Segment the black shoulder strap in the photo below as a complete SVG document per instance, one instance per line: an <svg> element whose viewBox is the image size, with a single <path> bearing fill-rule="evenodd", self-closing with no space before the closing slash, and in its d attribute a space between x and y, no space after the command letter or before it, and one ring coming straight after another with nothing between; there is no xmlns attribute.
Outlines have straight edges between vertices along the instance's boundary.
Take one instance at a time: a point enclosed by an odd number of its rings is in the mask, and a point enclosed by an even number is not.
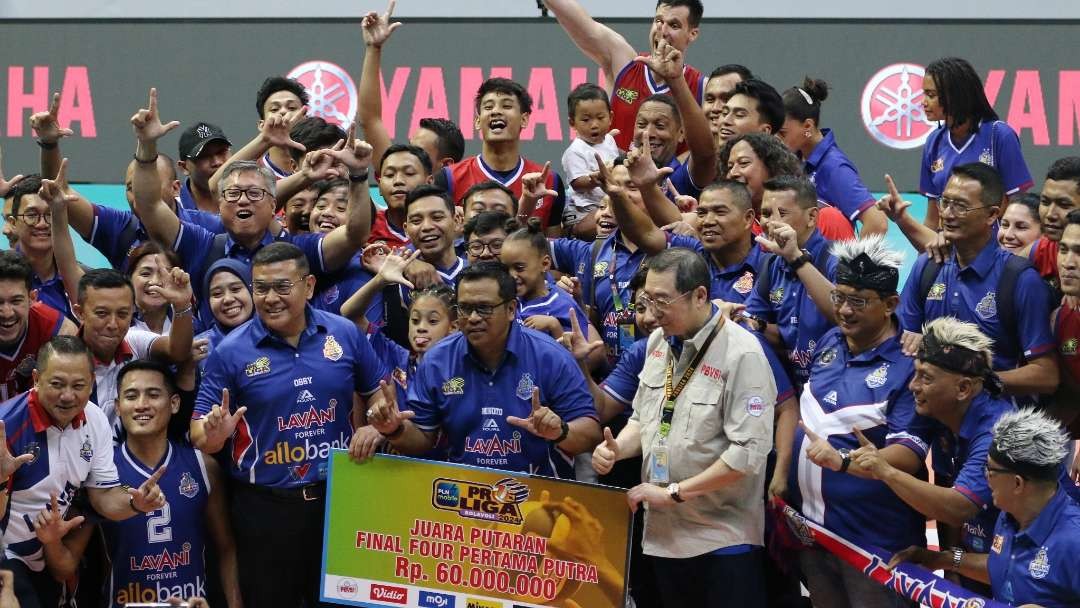
<svg viewBox="0 0 1080 608"><path fill-rule="evenodd" d="M207 255L204 266L207 270L215 262L225 257L225 252L227 236L227 233L222 233L214 236L214 237Z"/></svg>
<svg viewBox="0 0 1080 608"><path fill-rule="evenodd" d="M589 280L587 299L585 303L591 309L595 309L596 305L596 285L595 268L600 254L606 239L601 239L597 238L593 242L591 250L590 261L589 265L583 272L583 277Z"/></svg>
<svg viewBox="0 0 1080 608"><path fill-rule="evenodd" d="M1029 267L1033 267L1028 259L1020 256L1012 255L1007 261L998 282L996 306L997 310L997 316L1001 325L1002 332L995 346L1003 353L1018 352L1018 321L1016 312L1015 291L1020 274Z"/></svg>
<svg viewBox="0 0 1080 608"><path fill-rule="evenodd" d="M769 297L769 289L770 285L768 281L771 271L772 265L774 264L776 257L774 254L766 254L759 266L757 276L755 282L755 288L759 297L768 303Z"/></svg>
<svg viewBox="0 0 1080 608"><path fill-rule="evenodd" d="M918 302L924 303L942 266L932 258L928 256L927 261L919 278L918 289Z"/></svg>

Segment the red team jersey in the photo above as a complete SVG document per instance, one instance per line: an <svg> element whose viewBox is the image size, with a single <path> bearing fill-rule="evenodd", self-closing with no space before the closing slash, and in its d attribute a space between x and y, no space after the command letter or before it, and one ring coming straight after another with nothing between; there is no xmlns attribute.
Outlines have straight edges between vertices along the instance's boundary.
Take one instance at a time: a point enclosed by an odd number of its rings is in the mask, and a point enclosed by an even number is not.
<svg viewBox="0 0 1080 608"><path fill-rule="evenodd" d="M497 172L487 166L479 154L443 168L442 178L446 180L446 189L450 193L455 204L459 204L469 188L481 182L496 181L511 190L516 198L520 198L522 191L522 176L528 173L537 173L543 171L543 165L521 157L517 168L507 173ZM565 203L565 189L556 173L551 171L547 181L548 188L560 193L556 196L548 196L540 201L530 216L540 218L542 225L545 229L551 224L559 225L562 220L562 208Z"/></svg>
<svg viewBox="0 0 1080 608"><path fill-rule="evenodd" d="M1042 235L1032 246L1028 257L1035 268L1053 289L1060 290L1060 286L1058 278L1058 263L1059 243Z"/></svg>
<svg viewBox="0 0 1080 608"><path fill-rule="evenodd" d="M63 321L63 315L55 309L40 302L34 302L30 308L27 323L27 329L20 342L11 349L0 349L0 401L5 401L31 388L31 373L36 364L36 357L38 349L58 333Z"/></svg>
<svg viewBox="0 0 1080 608"><path fill-rule="evenodd" d="M1064 372L1063 376L1071 379L1072 383L1080 382L1080 310L1074 308L1063 302L1057 314L1053 329L1062 367ZM1069 430L1073 438L1080 438L1080 416L1069 425Z"/></svg>
<svg viewBox="0 0 1080 608"><path fill-rule="evenodd" d="M611 105L612 113L612 128L621 131L615 140L619 148L624 151L628 150L632 140L638 109L645 99L654 94L661 93L669 93L670 89L667 84L657 83L647 65L631 60L616 76L612 89ZM684 69L684 77L698 104L702 103L705 84L705 77L693 67L686 65ZM680 154L685 146L680 145Z"/></svg>
<svg viewBox="0 0 1080 608"><path fill-rule="evenodd" d="M405 233L403 228L394 227L388 221L386 215L386 210L379 209L376 213L368 241L370 243L381 241L392 248L404 247L410 243L409 237Z"/></svg>

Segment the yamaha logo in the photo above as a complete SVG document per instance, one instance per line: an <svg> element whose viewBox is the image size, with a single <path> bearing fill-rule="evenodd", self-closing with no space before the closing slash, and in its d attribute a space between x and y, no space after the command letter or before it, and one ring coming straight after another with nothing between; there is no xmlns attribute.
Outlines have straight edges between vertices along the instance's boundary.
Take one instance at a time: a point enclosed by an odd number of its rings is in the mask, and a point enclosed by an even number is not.
<svg viewBox="0 0 1080 608"><path fill-rule="evenodd" d="M884 145L897 149L910 149L922 146L935 125L927 121L922 107L923 93L922 83L925 72L923 66L907 63L900 63L885 67L872 76L864 89L861 101L862 120L871 137Z"/></svg>
<svg viewBox="0 0 1080 608"><path fill-rule="evenodd" d="M330 123L339 125L342 129L348 129L358 109L358 96L355 84L347 72L336 64L324 61L310 61L294 67L287 76L295 79L305 86L309 95L309 116L318 116Z"/></svg>

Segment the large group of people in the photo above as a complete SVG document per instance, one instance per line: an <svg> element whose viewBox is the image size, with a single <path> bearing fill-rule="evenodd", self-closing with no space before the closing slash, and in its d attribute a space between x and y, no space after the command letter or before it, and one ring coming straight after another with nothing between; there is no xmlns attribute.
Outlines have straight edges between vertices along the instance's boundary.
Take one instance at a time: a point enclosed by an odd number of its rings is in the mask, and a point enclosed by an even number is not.
<svg viewBox="0 0 1080 608"><path fill-rule="evenodd" d="M182 598L236 608L318 606L329 453L338 448L363 461L380 452L623 487L636 518L627 602L640 608L726 606L853 608L915 605L826 550L766 551L766 530L785 503L842 537L939 570L973 591L1012 605L1080 606L1080 510L1073 442L1080 420L1080 157L1061 158L1048 167L1038 195L1015 132L995 115L973 65L961 58L942 58L927 66L922 101L927 118L938 124L925 145L919 182L929 213L920 219L886 175L886 195L875 199L822 117L829 85L813 77L779 91L741 64L723 64L706 75L686 62L704 17L701 0L659 0L643 53L574 0L544 0L571 41L602 68L610 88L582 83L567 98L566 117L576 136L560 159L528 159L522 140L533 102L523 85L503 77L485 80L474 97L479 151L469 157L460 127L444 117L426 117L406 141L394 142L382 122L379 72L392 55L393 9L364 16L360 105L354 124L340 126L308 113L308 93L298 81L271 75L257 92L258 132L238 148L208 114L191 126L169 120L169 102L153 90L132 116L133 157L125 162L126 211L90 201L69 183L58 105L30 116L41 164L0 182L9 250L0 253L0 477L7 482L2 496L0 607L117 606ZM882 238L892 223L921 254L901 286L903 256ZM110 268L89 269L77 261L71 231L102 253ZM163 140L179 130L178 158L167 156ZM927 549L927 521L935 521L940 550Z"/></svg>

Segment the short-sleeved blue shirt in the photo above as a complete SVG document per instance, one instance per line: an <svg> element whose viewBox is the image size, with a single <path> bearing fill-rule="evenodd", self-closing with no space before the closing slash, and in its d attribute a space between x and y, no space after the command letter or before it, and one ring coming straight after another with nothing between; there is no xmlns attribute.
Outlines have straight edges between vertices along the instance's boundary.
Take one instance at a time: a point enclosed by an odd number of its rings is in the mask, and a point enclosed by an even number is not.
<svg viewBox="0 0 1080 608"><path fill-rule="evenodd" d="M1047 608L1073 608L1080 605L1080 568L1076 568L1077 557L1080 553L1080 507L1061 487L1027 528L1019 530L1017 521L1004 511L999 514L988 556L987 566L994 599L1014 605L1034 604Z"/></svg>
<svg viewBox="0 0 1080 608"><path fill-rule="evenodd" d="M363 267L360 254L352 258L345 268L326 275L320 279L317 291L311 301L312 306L317 309L336 314L340 314L341 307L348 299L373 278L372 274ZM383 302L382 289L373 296L364 316L375 330L382 326L383 316Z"/></svg>
<svg viewBox="0 0 1080 608"><path fill-rule="evenodd" d="M710 296L729 302L742 303L746 301L753 290L760 269L765 258L770 255L756 245L752 245L748 254L743 260L727 267L720 267L706 250L700 240L690 236L668 233L668 247L683 247L691 249L702 255L709 267L711 276Z"/></svg>
<svg viewBox="0 0 1080 608"><path fill-rule="evenodd" d="M571 331L570 314L576 315L579 326L583 332L587 332L589 321L583 310L573 299L570 295L557 286L549 286L549 292L547 296L539 297L532 300L520 302L518 309L517 317L521 322L532 316L541 315L551 316L559 320L564 331Z"/></svg>
<svg viewBox="0 0 1080 608"><path fill-rule="evenodd" d="M539 388L541 404L551 409L566 422L585 417L597 419L595 407L577 363L566 349L545 334L511 322L503 360L494 371L487 370L474 355L465 335L459 333L446 337L425 354L408 386L409 406L415 413L414 423L421 429L431 432L442 430L448 440L448 460L452 462L562 478L573 478L573 460L551 442L507 422L507 416L526 417L530 416L533 387Z"/></svg>
<svg viewBox="0 0 1080 608"><path fill-rule="evenodd" d="M771 265L768 276L759 276L757 281L767 281L766 297L762 297L760 288L754 288L746 302L746 312L778 325L780 335L797 379L804 382L808 375L813 353L818 341L833 325L819 310L807 293L805 287L783 258L777 257ZM827 251L831 244L815 230L804 246L813 260L824 260L824 268L818 268L830 282L835 282L837 259Z"/></svg>
<svg viewBox="0 0 1080 608"><path fill-rule="evenodd" d="M351 415L354 391L367 396L377 390L380 380L388 378L387 366L377 357L367 339L351 321L307 306L305 310L307 324L295 348L268 331L257 315L228 334L208 357L195 405L193 419L202 418L221 402L222 389L229 388L231 410L245 405L248 409L226 446L231 462L229 473L239 481L265 486L294 487L325 480L328 455L331 449L348 449L352 434Z"/></svg>
<svg viewBox="0 0 1080 608"><path fill-rule="evenodd" d="M93 205L94 217L89 241L109 262L117 271L126 272L129 255L136 247L152 239L134 212L116 209L102 205ZM177 204L176 208L177 214L180 219L202 227L214 234L219 234L225 232L220 216L195 209L188 209Z"/></svg>
<svg viewBox="0 0 1080 608"><path fill-rule="evenodd" d="M984 334L995 340L993 367L997 370L1015 369L1022 360L1028 361L1053 352L1055 345L1049 322L1051 307L1049 289L1034 267L1025 269L1017 277L1014 293L1014 309L1018 318L1013 322L1017 335L1004 336L1005 326L997 313L998 285L1007 261L1013 254L1002 248L991 238L969 267L961 269L954 253L944 262L924 301L919 293L919 282L929 258L924 254L919 256L903 289L898 313L904 330L920 333L925 322L944 316L950 316L976 324ZM1005 345L1013 345L1011 352L1005 349Z"/></svg>
<svg viewBox="0 0 1080 608"><path fill-rule="evenodd" d="M932 436L932 421L915 413L914 397L907 387L914 373L914 361L902 353L898 334L872 349L856 354L851 352L840 329L835 327L820 338L800 402L801 419L808 428L828 441L835 448L857 449L860 444L852 429L857 428L879 448L897 443L911 449L921 462L926 458ZM868 543L893 551L925 543L925 518L894 494L885 483L823 468L810 461L806 453L809 441L801 428L796 430L793 452L796 460L790 471L790 487L796 488L793 498L805 516L856 543Z"/></svg>
<svg viewBox="0 0 1080 608"><path fill-rule="evenodd" d="M808 178L814 183L819 200L838 208L852 224L866 209L875 204L876 200L863 183L857 169L852 161L838 146L831 129L822 129L823 138L805 160L804 167Z"/></svg>
<svg viewBox="0 0 1080 608"><path fill-rule="evenodd" d="M1023 156L1019 139L1016 133L1007 123L1000 121L988 121L979 123L978 130L959 147L953 142L948 126L943 123L929 135L924 146L920 177L920 191L929 198L940 198L954 167L973 162L981 162L994 168L1002 179L1007 195L1029 189L1034 183Z"/></svg>
<svg viewBox="0 0 1080 608"><path fill-rule="evenodd" d="M691 196L695 198L700 197L702 188L695 184L690 173L689 159L685 162L681 162L677 156L671 160L667 166L675 170L670 174L668 179L670 183L677 191L679 195ZM676 194L669 188L664 186L663 190L666 196L674 202Z"/></svg>

